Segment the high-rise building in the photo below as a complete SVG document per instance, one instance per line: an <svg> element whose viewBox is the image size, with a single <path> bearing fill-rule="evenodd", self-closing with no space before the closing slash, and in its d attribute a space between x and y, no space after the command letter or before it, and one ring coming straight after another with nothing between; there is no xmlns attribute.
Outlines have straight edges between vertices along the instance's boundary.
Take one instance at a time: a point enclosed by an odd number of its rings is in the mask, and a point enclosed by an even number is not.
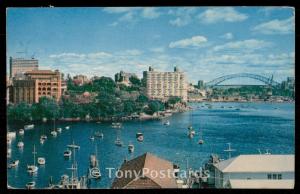
<svg viewBox="0 0 300 194"><path fill-rule="evenodd" d="M53 98L57 101L59 101L61 97L61 75L59 71L57 70L53 71L49 70L33 70L35 71L30 71L25 73L25 78L21 80L22 79L13 79L12 95L13 97L12 102L15 103L26 102L32 104L32 103L36 103L38 102L40 97L44 96Z"/></svg>
<svg viewBox="0 0 300 194"><path fill-rule="evenodd" d="M18 58L14 58L10 57L9 64L10 62L10 78L15 77L16 74L25 73L25 72L34 70L38 70L38 60L33 58L31 59Z"/></svg>
<svg viewBox="0 0 300 194"><path fill-rule="evenodd" d="M199 80L198 83L198 87L199 89L203 89L204 87L204 81L203 80Z"/></svg>
<svg viewBox="0 0 300 194"><path fill-rule="evenodd" d="M149 71L144 71L143 73L143 77L146 81L147 92L146 93L149 98L154 99L159 99L165 101L169 99L169 97L180 97L183 101L187 101L187 82L185 73L180 71L177 67L174 68L174 72L160 72L156 71L151 67L149 67Z"/></svg>

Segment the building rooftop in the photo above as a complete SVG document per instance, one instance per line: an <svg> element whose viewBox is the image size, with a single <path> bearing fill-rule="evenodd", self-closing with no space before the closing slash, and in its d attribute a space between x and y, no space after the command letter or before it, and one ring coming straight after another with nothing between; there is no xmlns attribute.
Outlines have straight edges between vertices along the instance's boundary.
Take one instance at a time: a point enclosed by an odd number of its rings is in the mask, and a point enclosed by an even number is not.
<svg viewBox="0 0 300 194"><path fill-rule="evenodd" d="M294 155L284 155L261 154L257 155L240 155L236 157L226 160L213 165L216 167L216 168L223 172L290 172L294 171L295 165L295 159Z"/></svg>
<svg viewBox="0 0 300 194"><path fill-rule="evenodd" d="M50 70L34 70L30 71L28 71L24 74L54 74L57 72Z"/></svg>
<svg viewBox="0 0 300 194"><path fill-rule="evenodd" d="M248 180L242 179L230 179L229 182L229 186L230 188L239 189L281 189L293 189L294 187L294 181L293 179L285 180L284 179L280 180L273 180L255 179Z"/></svg>
<svg viewBox="0 0 300 194"><path fill-rule="evenodd" d="M168 161L157 157L148 152L131 160L123 163L120 169L122 171L130 170L138 172L143 172L143 168L147 168L149 169L149 173L144 174L140 173L139 177L144 176L150 179L155 183L161 188L177 188L177 186L175 178L167 176L167 170L170 169L172 173L173 171L173 163L172 163ZM130 176L126 177L120 178L115 178L114 182L112 184L112 188L123 188L136 179L138 179L138 177L133 177L135 176L129 177ZM160 176L153 176L152 178L150 171L155 171L159 174L160 170L164 170L166 174L165 178L160 178Z"/></svg>

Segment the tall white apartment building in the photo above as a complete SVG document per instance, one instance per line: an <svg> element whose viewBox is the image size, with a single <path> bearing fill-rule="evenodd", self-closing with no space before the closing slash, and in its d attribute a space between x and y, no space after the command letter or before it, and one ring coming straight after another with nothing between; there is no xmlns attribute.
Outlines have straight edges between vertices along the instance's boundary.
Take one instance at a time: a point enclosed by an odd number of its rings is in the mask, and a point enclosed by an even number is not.
<svg viewBox="0 0 300 194"><path fill-rule="evenodd" d="M154 69L150 67L149 66L149 71L144 71L143 74L143 79L145 79L147 88L146 92L148 97L152 99L157 99L165 101L170 97L181 97L182 101L187 101L187 82L185 73L180 71L177 67L174 68L174 72L162 72L154 71Z"/></svg>

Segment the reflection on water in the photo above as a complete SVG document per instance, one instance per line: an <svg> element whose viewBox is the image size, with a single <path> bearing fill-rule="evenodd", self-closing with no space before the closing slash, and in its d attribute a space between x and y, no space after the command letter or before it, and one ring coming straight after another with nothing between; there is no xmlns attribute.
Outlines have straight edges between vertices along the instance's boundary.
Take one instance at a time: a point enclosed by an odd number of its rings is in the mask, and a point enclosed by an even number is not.
<svg viewBox="0 0 300 194"><path fill-rule="evenodd" d="M294 154L295 104L283 103L279 104L251 103L212 103L211 110L202 104L191 104L194 108L193 112L178 113L169 118L170 126L163 125L164 121L124 122L119 136L124 143L124 147L117 147L114 143L117 134L115 129L111 128L110 123L103 123L99 124L90 122L66 123L58 122L55 126L63 128L62 133L58 133L57 137L52 137L50 133L53 127L51 123L41 124L35 124L35 129L26 131L23 137L18 135L11 144L12 153L10 161L18 159L20 162L18 168L8 170L8 183L14 187L24 188L26 183L32 180L36 181L36 188L47 187L51 175L54 182L58 182L63 174L72 174L67 168L71 167L72 161L64 158L63 153L66 149L66 145L74 142L81 147L76 153L76 157L78 164L78 172L79 176L86 175L89 164L89 155L95 151L97 145L99 163L102 176L100 181L92 181L91 188L109 188L113 180L108 177L108 168L119 168L125 158L130 159L138 156L146 152L150 152L158 156L179 164L182 168L186 168L186 160L188 159L190 167L198 169L208 158L211 153L219 154L225 159L227 155L222 151L227 147L226 143L231 142L232 147L237 150L231 155L246 154L257 154L259 148L263 153L267 149L273 154ZM33 177L27 173L27 164L33 164L33 157L32 150L35 143L37 153L36 157L46 157L46 163L44 167L40 165L37 175ZM187 139L187 127L191 122L196 130L196 136L192 139ZM104 139L96 138L92 142L90 138L91 134L97 131L104 132ZM135 135L139 128L144 135L144 143L136 142ZM129 154L127 147L130 140L135 146L135 153ZM199 146L199 128L203 131L204 144ZM44 132L48 137L44 144L40 144L40 137ZM23 128L23 126L11 124L7 126L12 130ZM21 151L16 147L19 140L24 142L24 147ZM70 130L65 129L66 125L70 125Z"/></svg>

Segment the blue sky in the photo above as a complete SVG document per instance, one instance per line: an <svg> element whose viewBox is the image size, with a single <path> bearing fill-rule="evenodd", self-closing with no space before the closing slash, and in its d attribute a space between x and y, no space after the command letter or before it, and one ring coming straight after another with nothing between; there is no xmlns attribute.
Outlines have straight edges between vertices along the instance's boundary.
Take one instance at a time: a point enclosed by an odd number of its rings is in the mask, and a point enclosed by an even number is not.
<svg viewBox="0 0 300 194"><path fill-rule="evenodd" d="M147 70L150 65L159 71L172 71L175 65L186 72L189 81L195 83L200 79L208 81L223 75L235 73L255 73L267 76L274 74L275 80L282 81L288 76L294 76L295 54L295 28L294 9L285 7L155 7L141 8L120 7L118 8L8 8L7 13L7 57L30 57L34 55L39 61L41 69L60 69L63 73L72 75L81 74L103 76L112 76L117 72L122 70L135 73L141 77L142 71ZM24 51L27 53L16 53Z"/></svg>

